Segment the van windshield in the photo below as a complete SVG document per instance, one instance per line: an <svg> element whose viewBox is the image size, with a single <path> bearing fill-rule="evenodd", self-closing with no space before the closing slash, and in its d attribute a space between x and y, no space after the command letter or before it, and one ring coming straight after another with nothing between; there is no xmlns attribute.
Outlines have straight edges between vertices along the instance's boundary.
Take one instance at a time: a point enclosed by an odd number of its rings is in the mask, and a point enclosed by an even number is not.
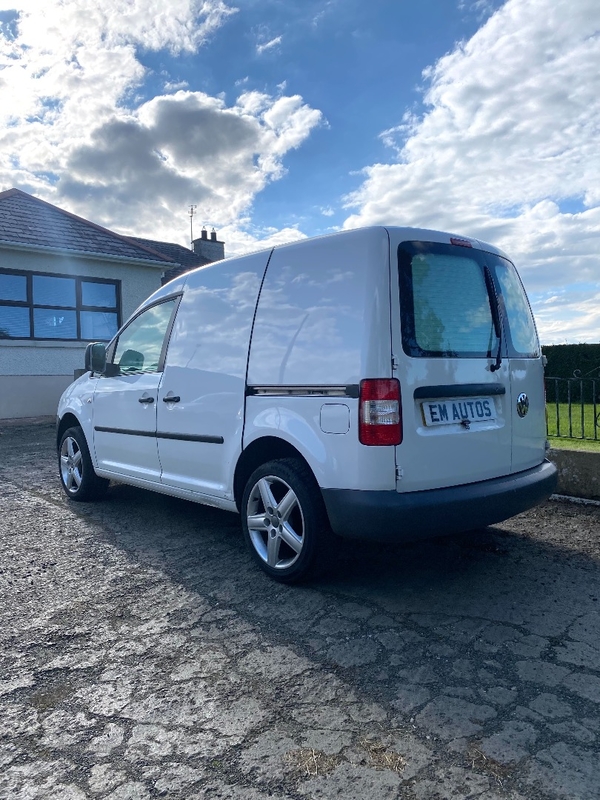
<svg viewBox="0 0 600 800"><path fill-rule="evenodd" d="M496 357L500 343L494 321L492 305L497 300L486 284L484 268L488 266L493 279L507 342L508 354L529 357L538 356L537 334L527 299L514 266L504 258L472 248L427 242L404 242L398 249L403 350L409 355L415 357L436 357L487 358Z"/></svg>

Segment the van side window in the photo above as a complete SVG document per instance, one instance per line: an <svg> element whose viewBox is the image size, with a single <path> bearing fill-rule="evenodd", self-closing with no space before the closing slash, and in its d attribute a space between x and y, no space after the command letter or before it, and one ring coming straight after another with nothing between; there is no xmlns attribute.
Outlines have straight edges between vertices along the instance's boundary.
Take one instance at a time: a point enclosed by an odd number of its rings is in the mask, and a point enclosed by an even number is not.
<svg viewBox="0 0 600 800"><path fill-rule="evenodd" d="M113 363L119 366L121 374L157 372L162 368L161 357L166 336L169 329L172 315L178 298L172 298L147 309L133 319L121 333L118 338L114 355Z"/></svg>
<svg viewBox="0 0 600 800"><path fill-rule="evenodd" d="M408 355L419 357L489 357L496 351L498 344L484 274L480 264L462 247L419 243L404 243L399 252L403 345Z"/></svg>

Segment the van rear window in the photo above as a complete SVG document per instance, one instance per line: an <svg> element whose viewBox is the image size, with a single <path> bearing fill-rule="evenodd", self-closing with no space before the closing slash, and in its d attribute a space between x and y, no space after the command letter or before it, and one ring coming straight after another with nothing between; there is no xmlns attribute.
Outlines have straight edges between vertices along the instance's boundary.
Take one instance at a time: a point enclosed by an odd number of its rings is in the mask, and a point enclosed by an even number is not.
<svg viewBox="0 0 600 800"><path fill-rule="evenodd" d="M400 283L404 349L409 355L431 357L439 356L490 357L495 354L498 344L488 293L482 268L466 248L434 244L406 243L400 249Z"/></svg>
<svg viewBox="0 0 600 800"><path fill-rule="evenodd" d="M527 299L514 266L502 257L473 248L426 242L404 242L398 250L403 349L409 355L415 357L435 357L490 358L496 356L499 344L492 307L497 301L503 324L504 350L512 356L536 357L539 349L535 327ZM492 276L494 291L486 285L485 271L486 267Z"/></svg>

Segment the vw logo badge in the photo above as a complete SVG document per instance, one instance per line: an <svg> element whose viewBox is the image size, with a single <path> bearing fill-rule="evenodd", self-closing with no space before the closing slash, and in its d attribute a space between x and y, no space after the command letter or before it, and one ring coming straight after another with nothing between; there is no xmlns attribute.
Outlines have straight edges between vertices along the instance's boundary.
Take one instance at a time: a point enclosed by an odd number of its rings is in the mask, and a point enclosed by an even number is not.
<svg viewBox="0 0 600 800"><path fill-rule="evenodd" d="M518 396L517 403L517 412L521 418L525 417L528 412L529 408L529 399L526 393L522 393Z"/></svg>

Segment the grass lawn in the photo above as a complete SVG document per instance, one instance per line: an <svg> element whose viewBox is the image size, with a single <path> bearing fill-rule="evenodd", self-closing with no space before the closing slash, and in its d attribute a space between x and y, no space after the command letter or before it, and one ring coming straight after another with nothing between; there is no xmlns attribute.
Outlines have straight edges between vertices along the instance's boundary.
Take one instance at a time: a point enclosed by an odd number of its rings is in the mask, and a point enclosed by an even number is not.
<svg viewBox="0 0 600 800"><path fill-rule="evenodd" d="M547 414L548 436L552 437L551 441L553 445L555 438L561 438L566 437L570 440L585 440L593 442L597 439L600 440L600 403L594 408L594 404L586 404L582 406L578 404L572 404L569 416L569 405L565 403L548 403L546 407ZM596 422L594 410L599 416Z"/></svg>
<svg viewBox="0 0 600 800"><path fill-rule="evenodd" d="M552 449L560 449L581 451L596 452L600 453L600 441L553 437L549 437L548 440Z"/></svg>

